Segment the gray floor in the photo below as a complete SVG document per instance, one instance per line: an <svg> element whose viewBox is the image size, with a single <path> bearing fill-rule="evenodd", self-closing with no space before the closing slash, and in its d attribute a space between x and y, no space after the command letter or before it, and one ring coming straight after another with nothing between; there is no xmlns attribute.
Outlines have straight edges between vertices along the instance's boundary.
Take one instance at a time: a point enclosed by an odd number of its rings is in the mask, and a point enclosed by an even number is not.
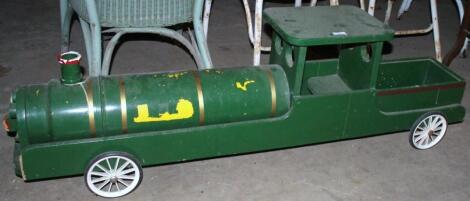
<svg viewBox="0 0 470 201"><path fill-rule="evenodd" d="M267 200L319 200L323 201L358 200L416 200L457 201L470 200L470 158L469 115L466 115L466 122L450 126L446 138L435 148L425 151L414 150L408 143L407 132L398 134L255 154L153 167L144 169L144 179L140 187L133 193L117 200ZM0 99L0 113L6 112L9 94L16 86L32 83L41 83L58 77L59 69L56 63L56 56L59 50L59 18L58 1L17 0L0 2L0 83L2 95ZM13 141L0 131L0 200L102 200L86 190L82 177L77 177L26 183L14 176L12 163ZM209 43L214 63L219 66L247 65L251 63L251 50L246 33L246 26L241 2L237 0L216 0L213 9L209 38ZM195 66L190 56L178 47L168 44L141 39L126 42L120 46L113 63L113 73L147 72L172 69L191 69ZM433 56L432 35L401 38L393 40L393 51L386 58ZM454 41L459 19L452 1L439 1L443 47L446 52ZM429 20L426 1L415 1L411 12L400 21L391 23L397 28L425 27ZM466 79L470 78L469 59L458 58L450 67ZM75 23L72 32L72 47L84 53L79 24ZM469 85L463 104L470 109ZM378 16L383 16L383 1L379 1ZM267 6L288 6L289 4L268 3ZM268 54L262 56L262 63L267 63Z"/></svg>

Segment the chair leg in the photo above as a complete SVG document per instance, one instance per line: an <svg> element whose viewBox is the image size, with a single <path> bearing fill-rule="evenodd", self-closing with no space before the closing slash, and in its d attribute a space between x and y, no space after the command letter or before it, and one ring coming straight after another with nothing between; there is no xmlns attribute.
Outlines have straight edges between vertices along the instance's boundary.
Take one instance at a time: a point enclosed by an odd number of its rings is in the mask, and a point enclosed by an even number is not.
<svg viewBox="0 0 470 201"><path fill-rule="evenodd" d="M242 0L244 7L246 18L249 39L251 44L254 45L254 36L252 20L250 6L249 8L248 0ZM271 47L269 46L264 46L260 45L261 52L262 51L271 51ZM314 1L316 0L311 0Z"/></svg>
<svg viewBox="0 0 470 201"><path fill-rule="evenodd" d="M297 7L301 7L302 5L302 0L295 0L295 2L294 6Z"/></svg>
<svg viewBox="0 0 470 201"><path fill-rule="evenodd" d="M211 8L212 4L212 0L205 0L204 13L203 17L204 33L207 40L208 31L208 28L210 17Z"/></svg>
<svg viewBox="0 0 470 201"><path fill-rule="evenodd" d="M389 23L392 11L394 2L396 1L394 0L388 0L387 8L385 17L384 22L384 23L388 25Z"/></svg>
<svg viewBox="0 0 470 201"><path fill-rule="evenodd" d="M254 35L254 52L253 65L260 65L261 49L261 43L262 23L262 16L263 0L256 0L255 11L255 16Z"/></svg>
<svg viewBox="0 0 470 201"><path fill-rule="evenodd" d="M360 0L360 7L362 10L366 10L365 5L365 0Z"/></svg>
<svg viewBox="0 0 470 201"><path fill-rule="evenodd" d="M89 74L91 76L98 76L101 74L102 54L101 30L101 27L98 26L93 24L90 24L91 36L91 44L92 54L91 66Z"/></svg>
<svg viewBox="0 0 470 201"><path fill-rule="evenodd" d="M459 53L459 52L463 46L466 39L468 35L468 30L470 30L470 3L465 4L465 10L462 22L458 32L458 36L451 49L447 54L444 59L443 63L449 67L451 63Z"/></svg>
<svg viewBox="0 0 470 201"><path fill-rule="evenodd" d="M248 34L251 45L252 44L254 43L253 32L253 27L252 22L251 11L249 5L248 0L242 0L246 17L247 26L248 30Z"/></svg>
<svg viewBox="0 0 470 201"><path fill-rule="evenodd" d="M196 40L199 52L201 56L203 64L205 69L209 69L212 68L212 63L209 52L207 42L205 37L202 19L203 0L195 0L194 7L195 8L193 14L193 26Z"/></svg>
<svg viewBox="0 0 470 201"><path fill-rule="evenodd" d="M369 15L374 16L375 8L376 0L369 0L368 11Z"/></svg>
<svg viewBox="0 0 470 201"><path fill-rule="evenodd" d="M195 47L197 51L198 50L203 65L202 69L209 69L213 68L212 59L211 61L210 53L208 49L207 41L205 40L204 35L201 30L194 30L195 34L196 45L198 45Z"/></svg>
<svg viewBox="0 0 470 201"><path fill-rule="evenodd" d="M311 0L310 5L311 7L316 6L317 2L317 0Z"/></svg>
<svg viewBox="0 0 470 201"><path fill-rule="evenodd" d="M70 30L72 17L73 11L70 6L68 0L61 0L60 3L61 24L61 53L66 52L69 50L70 42Z"/></svg>
<svg viewBox="0 0 470 201"><path fill-rule="evenodd" d="M88 69L88 73L89 75L91 71L90 70L92 67L92 59L93 55L91 45L91 32L89 24L84 20L80 18L81 19L79 19L82 30L85 46L86 50L87 60L89 71Z"/></svg>
<svg viewBox="0 0 470 201"><path fill-rule="evenodd" d="M111 60L115 46L117 45L121 36L125 34L123 31L121 32L116 33L108 43L104 52L104 55L102 64L101 75L109 75L110 70L110 66Z"/></svg>
<svg viewBox="0 0 470 201"><path fill-rule="evenodd" d="M191 29L188 28L187 32L189 36L191 46L189 46L185 45L185 43L184 39L183 41L176 39L176 40L181 42L183 45L187 46L188 51L189 50L193 57L196 63L198 69L204 69L204 65L203 64L201 55L198 49L198 47L194 34Z"/></svg>
<svg viewBox="0 0 470 201"><path fill-rule="evenodd" d="M435 46L436 58L439 62L442 62L442 54L440 38L440 32L439 25L437 8L437 4L436 0L430 0L432 17L433 33Z"/></svg>
<svg viewBox="0 0 470 201"><path fill-rule="evenodd" d="M412 30L402 31L398 31L394 34L397 35L409 35L423 33L427 33L431 31L433 31L434 42L435 48L436 59L440 62L442 62L442 52L440 38L439 22L438 18L437 5L436 0L430 0L431 10L432 22L430 26L428 28L424 29ZM411 4L412 0L404 0L402 3L399 13L398 17L405 12L408 11L409 7Z"/></svg>
<svg viewBox="0 0 470 201"><path fill-rule="evenodd" d="M459 14L461 24L463 22L464 12L464 8L463 4L461 0L455 0L455 2L457 6ZM466 36L464 44L461 50L460 51L460 55L461 53L462 57L466 57L466 53L469 41L469 38L467 37Z"/></svg>
<svg viewBox="0 0 470 201"><path fill-rule="evenodd" d="M100 75L101 71L102 46L101 39L101 28L100 21L98 16L97 7L95 0L84 0L86 7L88 16L89 26L89 42L88 46L91 51L86 51L90 53L91 58L89 59L90 63L89 70L89 76L96 76Z"/></svg>
<svg viewBox="0 0 470 201"><path fill-rule="evenodd" d="M403 0L403 1L398 12L397 16L398 20L404 13L408 11L410 6L411 6L412 0Z"/></svg>

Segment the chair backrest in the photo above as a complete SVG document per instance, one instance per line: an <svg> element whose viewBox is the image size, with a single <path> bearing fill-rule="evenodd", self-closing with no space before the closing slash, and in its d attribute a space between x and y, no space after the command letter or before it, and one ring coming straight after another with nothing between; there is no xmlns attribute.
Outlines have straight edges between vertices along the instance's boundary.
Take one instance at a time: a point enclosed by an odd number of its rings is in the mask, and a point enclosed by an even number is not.
<svg viewBox="0 0 470 201"><path fill-rule="evenodd" d="M194 0L94 0L95 2L97 15L102 27L159 27L175 25L177 24L191 22L194 6ZM70 0L71 5L74 10L80 17L86 21L89 21L89 15L87 11L93 9L85 2L88 0Z"/></svg>

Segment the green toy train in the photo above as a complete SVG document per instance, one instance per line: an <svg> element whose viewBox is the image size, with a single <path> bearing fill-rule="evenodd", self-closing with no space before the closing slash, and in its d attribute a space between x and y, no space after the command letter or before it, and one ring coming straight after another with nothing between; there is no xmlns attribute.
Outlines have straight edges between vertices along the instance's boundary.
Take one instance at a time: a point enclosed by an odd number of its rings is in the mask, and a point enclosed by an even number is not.
<svg viewBox="0 0 470 201"><path fill-rule="evenodd" d="M462 122L466 111L461 105L465 84L463 79L433 59L409 59L382 61L383 42L391 40L394 33L392 29L357 8L347 6L303 8L271 8L264 12L265 18L274 30L270 65L194 71L100 77L83 79L77 62L79 54L69 53L62 55L62 80L52 80L48 84L20 87L12 95L10 108L3 125L15 139L14 160L17 174L27 181L84 174L87 187L95 194L105 197L118 197L128 194L138 186L143 177L141 167L191 160L292 147L382 134L406 130L410 130L410 144L417 149L428 149L440 142L446 132L448 123ZM307 47L321 45L338 45L340 59L316 60L307 60Z"/></svg>

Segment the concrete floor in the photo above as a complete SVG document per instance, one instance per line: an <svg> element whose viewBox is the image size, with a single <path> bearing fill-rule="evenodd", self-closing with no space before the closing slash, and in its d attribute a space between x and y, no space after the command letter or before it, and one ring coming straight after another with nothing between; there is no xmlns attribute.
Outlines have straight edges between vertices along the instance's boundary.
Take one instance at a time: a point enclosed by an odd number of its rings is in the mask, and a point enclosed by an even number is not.
<svg viewBox="0 0 470 201"><path fill-rule="evenodd" d="M397 134L269 152L145 168L143 182L135 192L118 200L270 200L319 200L323 201L358 200L396 200L459 201L470 200L470 157L469 116L467 113L464 123L449 126L446 138L435 148L425 151L417 151L409 145L407 132ZM0 113L7 112L9 93L21 84L42 83L59 76L59 67L56 63L60 34L58 1L43 1L17 0L0 2L0 83L2 95L0 99ZM103 200L87 191L82 177L75 177L26 183L14 176L12 160L13 140L0 131L0 200ZM215 0L209 34L209 44L214 63L219 66L247 65L251 63L252 50L248 42L241 1L237 0ZM191 69L195 67L191 57L178 47L139 36L120 46L113 63L113 73L147 72L172 69ZM433 56L432 35L398 38L392 42L393 50L384 57L391 58ZM446 52L454 41L458 25L458 18L452 1L439 1L443 48ZM426 26L429 20L426 1L415 1L411 12L398 22L393 21L392 25L400 29ZM470 77L470 60L458 58L450 67L468 80ZM85 53L79 24L75 23L72 30L72 48ZM469 85L462 104L470 108ZM384 1L379 1L377 16L383 16ZM290 4L267 3L267 6L289 6ZM261 63L267 63L268 55L264 54Z"/></svg>

